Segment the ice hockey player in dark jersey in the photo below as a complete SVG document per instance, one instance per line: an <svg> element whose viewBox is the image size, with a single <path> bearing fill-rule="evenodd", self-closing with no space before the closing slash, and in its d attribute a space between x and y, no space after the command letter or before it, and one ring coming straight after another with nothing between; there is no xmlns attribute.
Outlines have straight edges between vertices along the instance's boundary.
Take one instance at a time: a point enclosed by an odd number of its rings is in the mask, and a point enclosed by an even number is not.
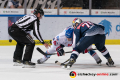
<svg viewBox="0 0 120 80"><path fill-rule="evenodd" d="M13 62L15 62L14 66L15 65L20 65L24 64L23 68L24 67L35 67L36 64L32 62L31 61L34 48L35 44L35 42L32 38L30 34L30 31L33 30L33 33L36 38L47 48L49 48L47 47L51 46L44 42L44 40L42 38L42 37L39 31L40 20L44 14L44 12L38 4L37 8L35 8L33 14L27 15L24 16L17 21L10 27L9 26L8 32L9 34L17 43L15 51L14 50ZM26 46L24 57L23 55L23 51L25 44ZM22 57L22 55L23 56L23 60Z"/></svg>
<svg viewBox="0 0 120 80"><path fill-rule="evenodd" d="M96 47L108 61L106 64L109 66L113 66L114 64L114 63L106 47L105 46L105 41L106 37L104 31L104 26L90 22L91 21L82 21L81 19L81 21L74 30L74 34L73 43L75 40L75 48L74 46L73 51L70 57L69 61L65 66L66 68L70 68L76 61L77 57L78 59L79 53L83 52L86 48L93 44L95 44Z"/></svg>
<svg viewBox="0 0 120 80"><path fill-rule="evenodd" d="M66 27L63 31L53 38L51 47L44 53L49 54L51 54L55 52L56 51L57 51L57 55L59 56L63 56L65 53L64 54L64 49L62 48L67 47L73 47L74 49L74 42L72 41L73 35L73 31L74 29L72 28L75 28L77 24L78 23L80 23L81 22L79 18L77 18L73 20L72 25L73 26ZM96 63L100 65L102 61L95 51L94 50L90 50L92 49L92 45L90 45L87 49L86 48L84 52L83 50L83 54L88 53L95 59ZM38 64L42 64L48 60L51 56L52 55L46 55L48 56L43 56L43 58L38 59L37 62ZM75 24L76 22L76 25Z"/></svg>

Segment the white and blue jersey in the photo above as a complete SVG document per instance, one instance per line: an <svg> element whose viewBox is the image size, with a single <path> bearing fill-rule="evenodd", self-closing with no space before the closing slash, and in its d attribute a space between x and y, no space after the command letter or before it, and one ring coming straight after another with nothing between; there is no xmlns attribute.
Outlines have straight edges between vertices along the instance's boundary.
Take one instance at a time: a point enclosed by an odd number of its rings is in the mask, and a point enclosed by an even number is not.
<svg viewBox="0 0 120 80"><path fill-rule="evenodd" d="M72 45L72 41L68 41L65 35L66 30L70 28L74 28L72 26L68 26L70 27L67 27L60 33L53 38L51 47L48 49L46 53L49 53L47 54L56 52L56 49L59 47L63 47L63 46L66 47L71 47ZM61 46L61 45L62 45L62 46Z"/></svg>
<svg viewBox="0 0 120 80"><path fill-rule="evenodd" d="M53 44L56 46L61 44L65 46L66 47L68 47L72 45L72 41L68 41L65 35L66 30L70 28L74 28L72 26L68 26L70 27L67 27L60 33L56 36L55 37L54 39L53 37Z"/></svg>

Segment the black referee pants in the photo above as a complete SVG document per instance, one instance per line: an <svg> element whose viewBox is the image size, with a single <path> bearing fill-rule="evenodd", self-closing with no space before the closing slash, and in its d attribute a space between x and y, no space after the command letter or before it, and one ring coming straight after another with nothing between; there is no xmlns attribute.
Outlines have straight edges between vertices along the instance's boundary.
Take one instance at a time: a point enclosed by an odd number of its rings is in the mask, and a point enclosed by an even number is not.
<svg viewBox="0 0 120 80"><path fill-rule="evenodd" d="M19 28L18 27L16 24L13 24L12 26L8 28L8 32L11 37L17 42L16 48L14 52L13 58L18 60L22 60L23 52L25 44L26 46L25 53L23 59L23 61L31 61L34 48L35 44L35 42L29 35Z"/></svg>

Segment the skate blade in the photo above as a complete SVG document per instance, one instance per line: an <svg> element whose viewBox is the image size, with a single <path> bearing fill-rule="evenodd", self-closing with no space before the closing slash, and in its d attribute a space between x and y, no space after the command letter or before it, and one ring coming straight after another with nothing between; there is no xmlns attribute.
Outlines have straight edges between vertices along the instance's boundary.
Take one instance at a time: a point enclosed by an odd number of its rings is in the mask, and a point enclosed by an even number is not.
<svg viewBox="0 0 120 80"><path fill-rule="evenodd" d="M60 67L63 69L70 70L72 68L69 66L64 66L64 65Z"/></svg>
<svg viewBox="0 0 120 80"><path fill-rule="evenodd" d="M13 66L22 66L24 64L20 63L14 62Z"/></svg>
<svg viewBox="0 0 120 80"><path fill-rule="evenodd" d="M23 65L22 69L23 68L35 68L37 66L33 65Z"/></svg>
<svg viewBox="0 0 120 80"><path fill-rule="evenodd" d="M105 64L109 67L117 67L115 65L111 65L107 63Z"/></svg>
<svg viewBox="0 0 120 80"><path fill-rule="evenodd" d="M117 66L111 65L106 65L109 67L115 67Z"/></svg>
<svg viewBox="0 0 120 80"><path fill-rule="evenodd" d="M61 66L62 69L65 69L65 66Z"/></svg>
<svg viewBox="0 0 120 80"><path fill-rule="evenodd" d="M68 65L66 69L69 70L72 68L69 66Z"/></svg>
<svg viewBox="0 0 120 80"><path fill-rule="evenodd" d="M102 66L100 62L98 65L101 66Z"/></svg>

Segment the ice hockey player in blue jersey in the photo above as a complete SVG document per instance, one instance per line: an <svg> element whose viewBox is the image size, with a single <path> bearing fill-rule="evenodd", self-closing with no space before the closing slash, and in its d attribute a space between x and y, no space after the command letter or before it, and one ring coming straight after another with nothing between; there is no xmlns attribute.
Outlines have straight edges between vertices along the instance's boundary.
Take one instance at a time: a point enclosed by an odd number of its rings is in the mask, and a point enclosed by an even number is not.
<svg viewBox="0 0 120 80"><path fill-rule="evenodd" d="M70 68L76 61L76 60L81 52L82 52L91 45L94 44L95 44L96 47L102 54L107 60L109 62L105 63L109 66L113 66L114 64L114 63L106 47L105 46L105 41L106 37L104 31L104 26L90 22L91 21L82 21L80 18L80 23L78 24L79 23L75 24L77 23L74 24L77 25L74 30L74 36L73 41L75 45L75 48L74 46L73 51L70 57L69 61L65 66L66 68Z"/></svg>
<svg viewBox="0 0 120 80"><path fill-rule="evenodd" d="M81 53L85 54L83 53L89 53L95 60L97 64L101 64L102 61L95 51L93 50L91 49L93 49L91 44L90 46ZM75 29L78 24L82 22L82 20L78 18L75 18L72 22L72 24L74 28ZM73 39L73 44L72 45L74 49L75 46L75 41ZM68 33L69 35L69 32ZM66 37L67 37L67 36L66 35Z"/></svg>

